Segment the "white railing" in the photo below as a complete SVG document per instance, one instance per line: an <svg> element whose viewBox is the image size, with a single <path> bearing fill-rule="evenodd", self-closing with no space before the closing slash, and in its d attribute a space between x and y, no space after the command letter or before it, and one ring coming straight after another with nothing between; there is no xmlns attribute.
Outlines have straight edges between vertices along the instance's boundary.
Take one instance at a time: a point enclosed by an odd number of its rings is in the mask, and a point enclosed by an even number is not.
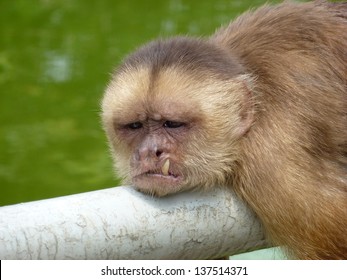
<svg viewBox="0 0 347 280"><path fill-rule="evenodd" d="M184 193L162 198L156 198L139 193L131 187L118 187L62 197L8 206L0 207L0 259L186 259L210 259L266 247L265 239L260 223L249 208L236 197L234 193L227 190L221 189L201 193L197 192Z"/></svg>

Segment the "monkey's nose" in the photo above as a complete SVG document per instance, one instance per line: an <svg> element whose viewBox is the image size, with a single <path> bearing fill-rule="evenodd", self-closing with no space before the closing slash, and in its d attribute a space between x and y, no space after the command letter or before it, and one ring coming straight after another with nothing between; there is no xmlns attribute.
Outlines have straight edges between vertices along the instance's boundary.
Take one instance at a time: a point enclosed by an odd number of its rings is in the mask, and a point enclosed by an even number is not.
<svg viewBox="0 0 347 280"><path fill-rule="evenodd" d="M155 159L160 158L160 157L163 153L164 152L160 149L155 148L157 147L143 147L139 149L137 155L137 160L142 160Z"/></svg>
<svg viewBox="0 0 347 280"><path fill-rule="evenodd" d="M161 150L157 150L156 153L156 157L158 157L159 158L163 152Z"/></svg>

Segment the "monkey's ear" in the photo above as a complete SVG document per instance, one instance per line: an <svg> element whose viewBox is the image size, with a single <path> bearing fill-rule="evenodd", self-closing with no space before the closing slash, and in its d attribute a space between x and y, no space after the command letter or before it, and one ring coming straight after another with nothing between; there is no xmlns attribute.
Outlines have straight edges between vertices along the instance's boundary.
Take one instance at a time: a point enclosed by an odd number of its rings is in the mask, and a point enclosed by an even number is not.
<svg viewBox="0 0 347 280"><path fill-rule="evenodd" d="M236 128L236 136L241 137L248 132L252 125L254 121L255 117L255 107L253 93L254 83L254 79L249 75L242 75L236 78L236 82L238 83L238 87L240 92L240 100L239 122Z"/></svg>

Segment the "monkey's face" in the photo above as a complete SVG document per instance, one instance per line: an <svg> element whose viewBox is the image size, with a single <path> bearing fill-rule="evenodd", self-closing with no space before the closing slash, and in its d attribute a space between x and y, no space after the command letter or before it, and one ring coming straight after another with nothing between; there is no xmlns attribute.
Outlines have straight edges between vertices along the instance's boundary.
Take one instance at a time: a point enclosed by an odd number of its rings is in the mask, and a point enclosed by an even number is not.
<svg viewBox="0 0 347 280"><path fill-rule="evenodd" d="M102 106L103 114L103 122L115 160L118 174L124 178L124 183L132 183L141 191L155 195L160 196L196 187L206 187L225 183L226 175L231 173L234 162L237 158L237 141L243 133L240 132L242 127L240 98L243 94L242 83L235 80L231 81L222 81L202 75L187 73L179 69L171 68L163 69L154 76L147 67L139 69L133 69L117 75L111 82L105 94Z"/></svg>
<svg viewBox="0 0 347 280"><path fill-rule="evenodd" d="M102 115L104 127L109 140L118 175L124 178L124 184L132 183L141 191L160 196L197 187L211 187L225 184L232 177L234 165L239 153L238 141L249 128L253 117L251 110L248 86L249 76L243 75L244 69L226 51L208 42L197 39L179 37L162 41L155 41L144 46L128 57L120 67L108 86L102 104Z"/></svg>

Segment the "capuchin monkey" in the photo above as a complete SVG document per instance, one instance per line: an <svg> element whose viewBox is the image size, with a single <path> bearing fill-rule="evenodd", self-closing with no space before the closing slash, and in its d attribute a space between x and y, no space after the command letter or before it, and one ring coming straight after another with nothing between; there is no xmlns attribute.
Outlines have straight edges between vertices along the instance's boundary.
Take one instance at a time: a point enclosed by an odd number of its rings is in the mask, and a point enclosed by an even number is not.
<svg viewBox="0 0 347 280"><path fill-rule="evenodd" d="M273 6L266 5L254 11L245 13L210 37L206 38L177 37L150 42L127 57L114 74L106 90L102 104L102 120L116 163L118 174L124 178L124 184L132 183L142 192L157 196L163 196L192 189L207 189L222 186L234 189L241 198L249 204L261 220L272 243L283 246L291 257L302 259L347 259L347 3L332 3L317 1L302 4L289 2Z"/></svg>

